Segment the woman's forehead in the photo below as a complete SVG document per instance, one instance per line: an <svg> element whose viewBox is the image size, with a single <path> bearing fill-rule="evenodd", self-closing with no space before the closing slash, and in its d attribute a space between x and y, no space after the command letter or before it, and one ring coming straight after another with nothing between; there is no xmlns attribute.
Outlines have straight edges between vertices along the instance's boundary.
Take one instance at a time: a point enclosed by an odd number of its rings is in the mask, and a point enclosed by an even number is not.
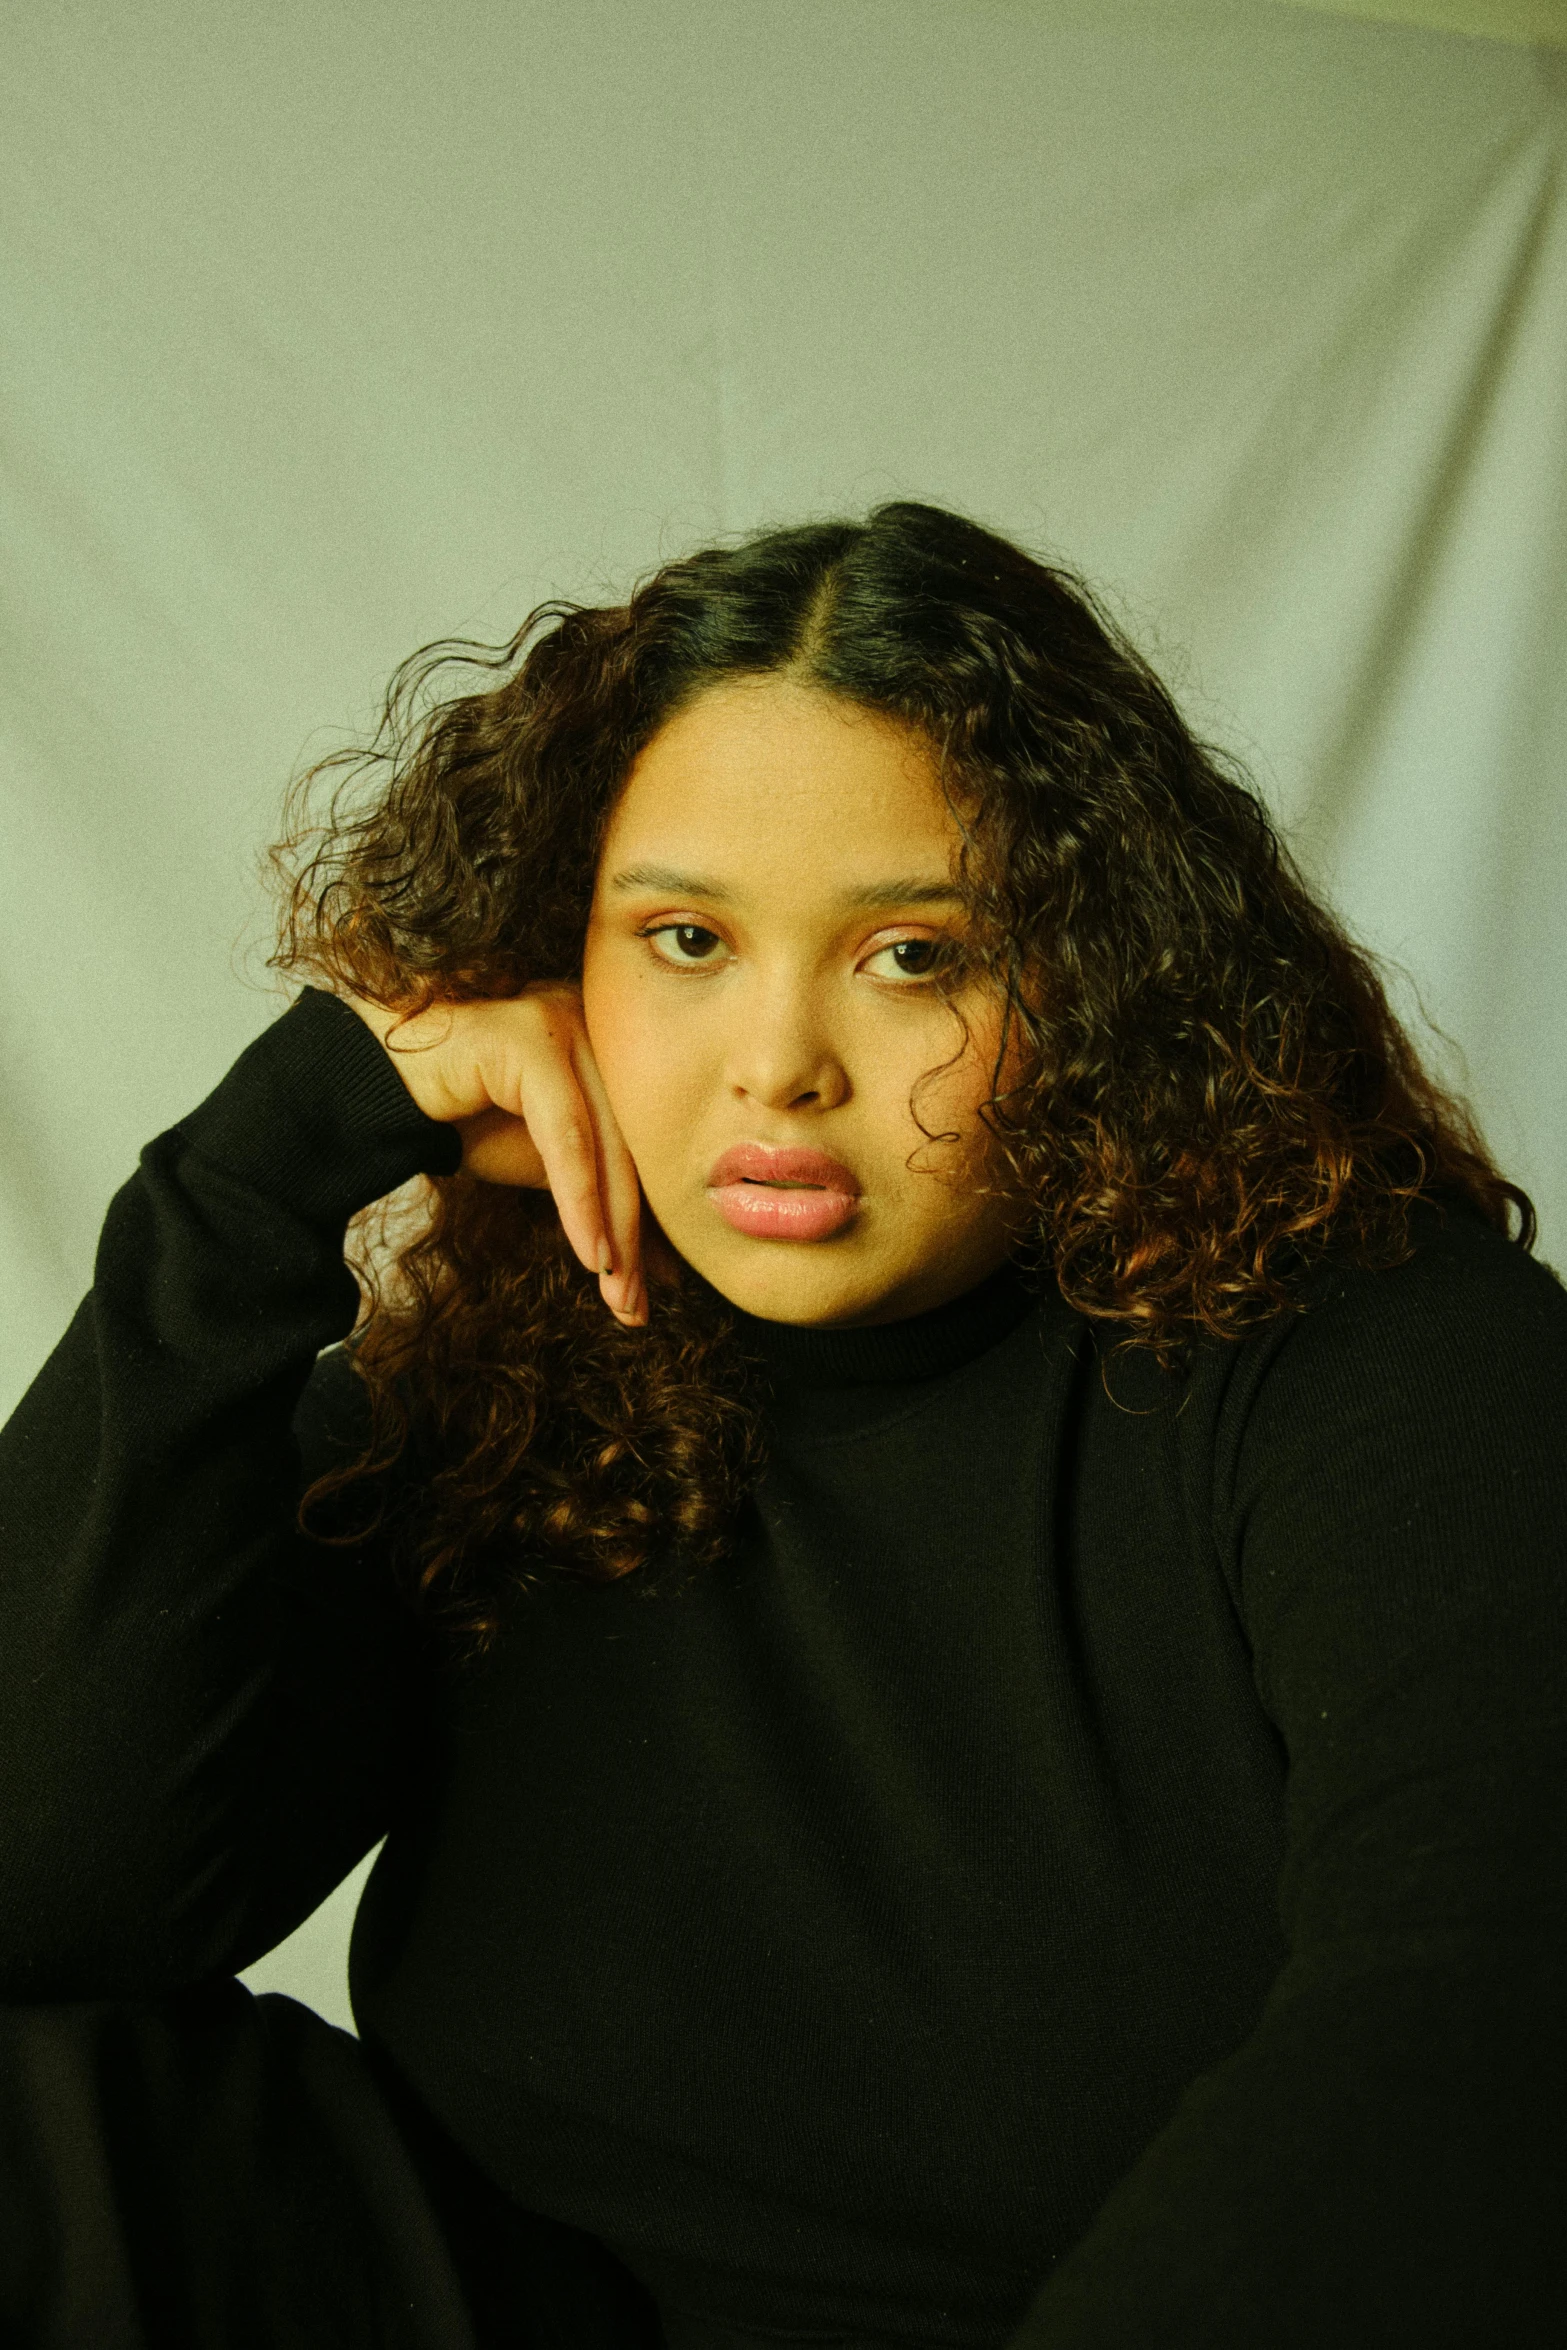
<svg viewBox="0 0 1567 2350"><path fill-rule="evenodd" d="M767 677L723 683L702 694L659 729L637 757L612 814L609 832L621 839L676 830L789 841L796 854L828 854L836 843L890 832L944 846L956 829L942 794L934 748L915 728L790 679Z"/></svg>

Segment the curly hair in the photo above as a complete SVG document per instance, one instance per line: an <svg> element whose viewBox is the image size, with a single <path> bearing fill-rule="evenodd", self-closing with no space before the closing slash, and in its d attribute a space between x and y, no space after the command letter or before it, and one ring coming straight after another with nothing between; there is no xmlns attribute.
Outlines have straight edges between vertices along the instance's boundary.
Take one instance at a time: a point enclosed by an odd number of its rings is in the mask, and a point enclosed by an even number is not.
<svg viewBox="0 0 1567 2350"><path fill-rule="evenodd" d="M1329 1248L1378 1267L1406 1259L1414 1200L1456 1194L1527 1250L1536 1236L1532 1203L1495 1168L1469 1110L1430 1077L1390 1005L1376 962L1311 893L1236 763L1192 735L1165 688L1081 580L953 512L899 500L866 517L767 530L663 565L618 606L539 605L504 648L444 639L401 665L372 742L320 760L289 787L287 836L269 852L284 895L272 965L413 1013L435 1001L510 996L534 980L579 977L599 844L633 761L658 729L709 686L779 672L917 729L930 746L961 838L956 879L970 919L966 948L1005 1006L986 1120L1024 1212L1019 1259L1048 1274L1072 1309L1173 1369L1197 1333L1234 1340L1261 1318L1301 1309L1305 1277ZM395 1521L410 1594L474 1656L495 1639L501 1590L561 1572L604 1582L672 1556L694 1569L717 1562L763 1454L757 1391L726 1302L695 1273L654 1289L646 1327L615 1326L566 1240L549 1194L489 1186L461 1173L427 1182L422 1225L396 1251L391 1285L364 1254L365 1313L352 1358L372 1397L371 1440L359 1461L315 1482L301 1507L366 1477ZM470 690L439 700L431 683L453 662L481 674ZM424 1464L389 1503L386 1473L409 1447ZM320 821L307 817L317 779L344 768Z"/></svg>

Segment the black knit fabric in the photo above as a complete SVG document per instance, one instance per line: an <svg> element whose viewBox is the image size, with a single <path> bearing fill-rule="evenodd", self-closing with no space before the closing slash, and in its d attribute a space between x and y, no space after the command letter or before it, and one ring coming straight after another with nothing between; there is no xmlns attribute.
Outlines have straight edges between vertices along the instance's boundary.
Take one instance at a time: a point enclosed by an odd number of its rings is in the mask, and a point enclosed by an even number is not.
<svg viewBox="0 0 1567 2350"><path fill-rule="evenodd" d="M0 2001L156 2000L243 1966L284 1937L383 1835L352 1943L351 1988L363 2043L508 2201L598 2238L657 2299L678 2350L741 2333L870 2337L984 2350L1518 2350L1567 2338L1567 1296L1552 1275L1460 1207L1420 1210L1414 1261L1387 1273L1324 1269L1305 1312L1197 1349L1185 1378L1108 1347L1046 1287L1008 1270L933 1315L846 1333L746 1324L771 1373L770 1462L719 1571L512 1595L495 1652L464 1676L445 1675L374 1545L331 1550L295 1530L300 1481L356 1438L359 1389L341 1349L357 1300L340 1254L346 1216L418 1171L452 1167L457 1138L416 1111L377 1041L343 1004L308 990L189 1117L151 1144L107 1214L93 1289L0 1438Z"/></svg>

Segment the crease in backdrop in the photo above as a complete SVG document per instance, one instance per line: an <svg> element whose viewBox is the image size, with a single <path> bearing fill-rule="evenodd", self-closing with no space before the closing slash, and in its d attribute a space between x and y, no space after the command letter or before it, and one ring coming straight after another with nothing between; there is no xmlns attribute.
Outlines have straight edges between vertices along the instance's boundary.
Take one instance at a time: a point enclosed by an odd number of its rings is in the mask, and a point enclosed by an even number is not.
<svg viewBox="0 0 1567 2350"><path fill-rule="evenodd" d="M87 1286L100 1217L143 1142L194 1104L283 1002L261 965L270 925L256 869L292 769L368 723L397 660L436 636L503 638L545 597L617 597L658 561L715 537L909 494L953 505L1084 572L1166 674L1203 732L1245 757L1311 876L1454 1040L1427 1050L1473 1096L1493 1145L1540 1204L1546 1260L1567 1264L1567 546L1567 243L1564 50L1261 0L459 0L442 10L291 0L234 15L158 0L126 13L50 0L10 26L0 117L0 791L4 791L0 1025L0 1410L21 1394ZM289 1990L346 2024L342 1939L364 1869L248 1980ZM1507 0L1524 34L1548 0Z"/></svg>

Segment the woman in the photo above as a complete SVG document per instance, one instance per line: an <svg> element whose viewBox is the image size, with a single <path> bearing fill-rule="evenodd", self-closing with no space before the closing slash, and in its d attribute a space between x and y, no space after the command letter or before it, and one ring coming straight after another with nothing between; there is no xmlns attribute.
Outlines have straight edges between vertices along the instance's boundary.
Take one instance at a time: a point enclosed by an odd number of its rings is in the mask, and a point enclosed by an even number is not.
<svg viewBox="0 0 1567 2350"><path fill-rule="evenodd" d="M720 2345L779 2336L1059 2350L1545 2342L1567 2316L1560 2240L1562 1712L1567 1298L1531 1253L1533 1212L1399 1031L1373 969L1296 876L1265 818L1078 584L956 515L908 502L669 564L619 609L548 606L447 702L416 666L319 825L292 813L279 965L310 983L197 1110L151 1144L108 1213L94 1289L5 1432L5 2339L32 2342ZM351 1950L358 2041L236 1983L384 1835ZM350 1276L344 1227L383 1200L396 1217Z"/></svg>

